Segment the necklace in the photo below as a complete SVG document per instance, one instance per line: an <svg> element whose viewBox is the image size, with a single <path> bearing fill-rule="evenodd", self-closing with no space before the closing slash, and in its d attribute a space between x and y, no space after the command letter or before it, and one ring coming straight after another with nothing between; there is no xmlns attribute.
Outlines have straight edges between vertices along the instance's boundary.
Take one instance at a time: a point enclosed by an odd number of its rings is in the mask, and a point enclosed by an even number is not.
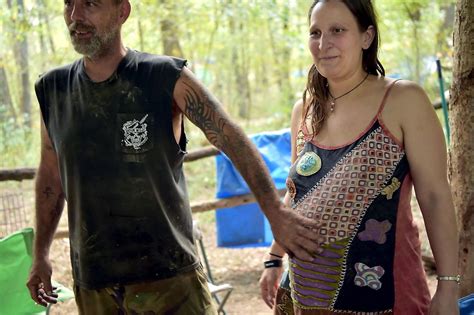
<svg viewBox="0 0 474 315"><path fill-rule="evenodd" d="M367 74L361 82L360 82L354 87L348 91L341 95L337 97L334 97L329 90L329 88L328 87L328 92L331 99L330 102L330 111L331 113L334 112L335 108L335 101L347 95L355 90L365 82L369 75L369 73L367 73Z"/></svg>

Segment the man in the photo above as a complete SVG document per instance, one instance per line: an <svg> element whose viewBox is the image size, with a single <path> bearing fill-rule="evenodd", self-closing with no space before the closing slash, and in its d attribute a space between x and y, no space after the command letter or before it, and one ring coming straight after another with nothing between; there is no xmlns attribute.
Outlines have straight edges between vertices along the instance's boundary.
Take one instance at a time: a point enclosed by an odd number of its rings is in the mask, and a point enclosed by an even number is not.
<svg viewBox="0 0 474 315"><path fill-rule="evenodd" d="M128 0L65 0L64 15L75 50L85 57L71 64L51 71L39 78L35 88L43 116L41 158L36 181L36 234L33 265L27 285L34 301L42 305L57 302L51 283L52 268L49 259L49 250L66 198L68 209L72 267L77 305L81 314L215 314L194 246L191 215L182 168L186 139L183 129L183 114L203 131L210 142L229 156L249 185L270 222L275 238L288 252L304 259L317 249L316 242L307 231L317 227L307 219L296 215L281 203L259 154L240 128L230 120L217 101L201 84L185 66L186 62L177 58L150 55L124 48L121 38L121 26L128 18L131 8Z"/></svg>

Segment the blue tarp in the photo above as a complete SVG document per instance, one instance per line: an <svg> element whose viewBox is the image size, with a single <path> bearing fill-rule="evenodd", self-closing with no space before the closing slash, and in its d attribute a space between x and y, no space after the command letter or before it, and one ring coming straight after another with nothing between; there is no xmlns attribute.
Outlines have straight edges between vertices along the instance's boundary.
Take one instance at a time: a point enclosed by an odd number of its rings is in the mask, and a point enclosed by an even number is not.
<svg viewBox="0 0 474 315"><path fill-rule="evenodd" d="M250 137L252 141L257 147L276 185L277 189L281 189L285 188L285 184L289 169L291 160L291 140L289 128L277 131L256 134ZM251 193L250 190L242 177L235 168L227 156L223 154L219 154L216 158L217 175L216 194L216 198L224 198Z"/></svg>
<svg viewBox="0 0 474 315"><path fill-rule="evenodd" d="M474 315L474 293L464 297L459 300L460 310L460 315Z"/></svg>
<svg viewBox="0 0 474 315"><path fill-rule="evenodd" d="M218 210L216 214L217 234L218 246L235 247L258 246L268 246L273 239L268 222L261 211L257 204L254 203L246 205ZM291 138L289 129L284 129L279 131L267 132L254 135L250 137L252 141L257 147L273 179L277 189L283 189L287 178L291 160ZM216 157L217 176L216 193L216 198L226 198L250 193L247 184L228 158L225 154L221 154Z"/></svg>

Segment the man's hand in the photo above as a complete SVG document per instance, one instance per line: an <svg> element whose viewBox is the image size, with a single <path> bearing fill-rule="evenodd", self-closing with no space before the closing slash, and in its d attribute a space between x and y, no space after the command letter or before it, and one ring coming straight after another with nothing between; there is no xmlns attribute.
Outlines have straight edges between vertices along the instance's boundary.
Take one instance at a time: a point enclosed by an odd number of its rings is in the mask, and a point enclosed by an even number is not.
<svg viewBox="0 0 474 315"><path fill-rule="evenodd" d="M35 260L32 266L27 284L28 289L31 297L36 303L41 305L45 307L49 304L56 304L57 302L58 294L53 291L57 288L52 287L51 281L52 269L50 261L47 258L42 260Z"/></svg>
<svg viewBox="0 0 474 315"><path fill-rule="evenodd" d="M274 238L279 245L287 252L290 257L295 256L299 259L309 261L313 259L314 254L322 252L321 243L323 240L318 235L317 230L320 228L321 224L298 214L293 210L281 203L279 211L272 211L269 219Z"/></svg>

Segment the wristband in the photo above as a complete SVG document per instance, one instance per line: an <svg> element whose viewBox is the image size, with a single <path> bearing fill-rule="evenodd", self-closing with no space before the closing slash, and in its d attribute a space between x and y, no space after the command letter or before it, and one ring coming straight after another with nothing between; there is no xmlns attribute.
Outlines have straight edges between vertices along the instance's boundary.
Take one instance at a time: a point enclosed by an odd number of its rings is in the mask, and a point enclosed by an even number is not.
<svg viewBox="0 0 474 315"><path fill-rule="evenodd" d="M270 251L269 255L272 256L282 259L284 257L279 255L278 255L271 252Z"/></svg>
<svg viewBox="0 0 474 315"><path fill-rule="evenodd" d="M453 276L437 276L436 280L437 279L439 281L454 281L459 285L461 281L461 277L460 275L457 275Z"/></svg>
<svg viewBox="0 0 474 315"><path fill-rule="evenodd" d="M274 260L265 261L264 264L264 268L272 268L281 267L282 265L282 260L278 259L276 259Z"/></svg>

